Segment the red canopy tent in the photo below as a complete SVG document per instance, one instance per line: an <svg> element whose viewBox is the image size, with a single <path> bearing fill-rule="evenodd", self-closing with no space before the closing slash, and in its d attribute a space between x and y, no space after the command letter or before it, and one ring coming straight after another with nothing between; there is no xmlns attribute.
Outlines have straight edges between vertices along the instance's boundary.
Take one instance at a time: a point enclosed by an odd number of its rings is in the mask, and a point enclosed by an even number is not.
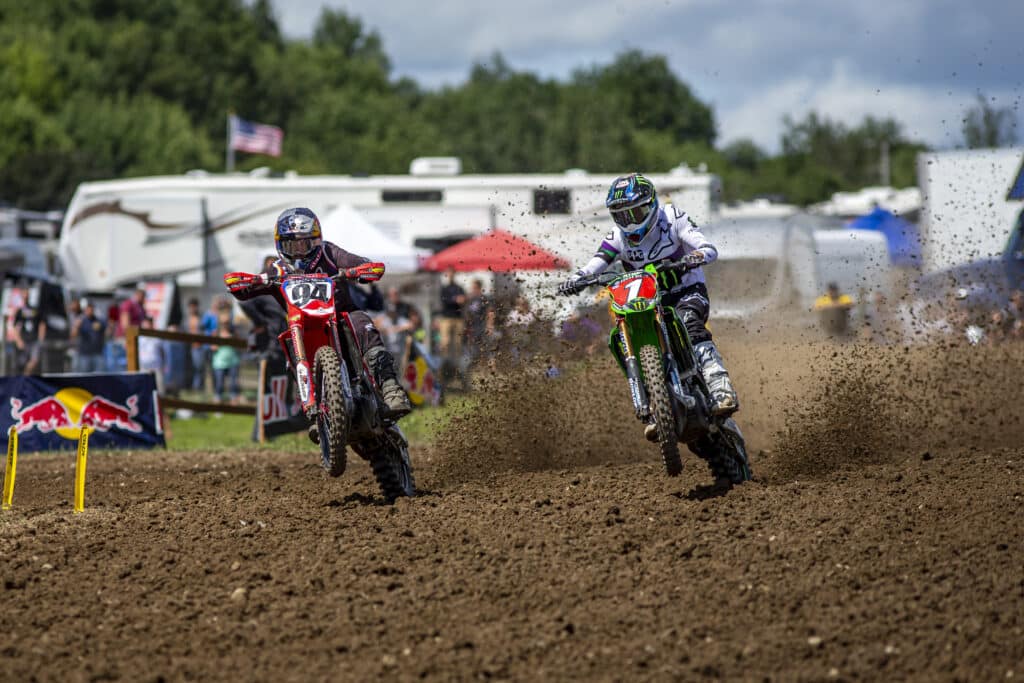
<svg viewBox="0 0 1024 683"><path fill-rule="evenodd" d="M423 263L422 268L429 271L444 271L451 268L461 272L489 270L493 272L508 272L526 270L544 270L565 269L570 266L564 259L522 238L499 229L495 229L476 237L458 243L433 255Z"/></svg>

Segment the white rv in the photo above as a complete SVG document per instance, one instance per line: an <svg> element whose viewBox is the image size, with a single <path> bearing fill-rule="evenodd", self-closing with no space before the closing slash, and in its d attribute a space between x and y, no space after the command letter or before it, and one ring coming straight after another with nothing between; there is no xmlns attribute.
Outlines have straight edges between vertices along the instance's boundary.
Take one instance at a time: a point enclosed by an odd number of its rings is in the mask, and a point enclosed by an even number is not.
<svg viewBox="0 0 1024 683"><path fill-rule="evenodd" d="M574 169L563 174L495 175L459 175L457 159L415 160L409 176L300 176L290 173L280 178L249 174L212 175L201 172L187 175L93 182L80 184L68 208L62 228L60 251L70 287L99 293L138 280L172 276L183 286L216 289L223 271L254 269L273 244L273 225L278 212L289 206L307 206L323 216L340 207L350 206L387 236L408 246L437 247L497 227L522 234L535 233L547 226L598 215L604 211L603 201L612 175L595 175ZM712 213L720 184L717 177L680 167L669 173L651 176L661 194L683 202L698 221L706 220Z"/></svg>
<svg viewBox="0 0 1024 683"><path fill-rule="evenodd" d="M963 150L922 154L918 156L918 178L924 201L920 225L923 271L929 273L984 259L1003 256L1022 211L1021 201L1008 199L1009 191L1024 168L1024 147L997 149Z"/></svg>

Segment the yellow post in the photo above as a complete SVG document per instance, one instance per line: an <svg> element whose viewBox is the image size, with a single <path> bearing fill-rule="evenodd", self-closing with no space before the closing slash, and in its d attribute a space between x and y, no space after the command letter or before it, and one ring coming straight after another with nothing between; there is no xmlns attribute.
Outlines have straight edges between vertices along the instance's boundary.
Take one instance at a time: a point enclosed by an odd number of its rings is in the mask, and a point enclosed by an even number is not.
<svg viewBox="0 0 1024 683"><path fill-rule="evenodd" d="M87 456L89 435L92 433L93 429L89 427L83 427L80 431L76 462L74 490L74 513L81 513L84 509L85 487Z"/></svg>
<svg viewBox="0 0 1024 683"><path fill-rule="evenodd" d="M18 434L16 426L11 426L8 433L8 444L6 466L4 477L2 509L9 510L12 506L14 487L15 483L18 445Z"/></svg>

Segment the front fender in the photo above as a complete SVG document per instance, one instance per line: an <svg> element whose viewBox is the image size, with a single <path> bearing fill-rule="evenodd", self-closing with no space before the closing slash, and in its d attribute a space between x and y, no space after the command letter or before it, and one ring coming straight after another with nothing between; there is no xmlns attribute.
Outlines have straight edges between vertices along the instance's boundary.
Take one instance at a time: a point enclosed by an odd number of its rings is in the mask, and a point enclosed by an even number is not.
<svg viewBox="0 0 1024 683"><path fill-rule="evenodd" d="M652 308L645 310L627 314L622 316L627 333L634 351L644 345L653 345L661 347L660 332L656 316L656 309ZM611 330L609 337L609 347L621 370L626 373L625 360L627 353L618 327Z"/></svg>

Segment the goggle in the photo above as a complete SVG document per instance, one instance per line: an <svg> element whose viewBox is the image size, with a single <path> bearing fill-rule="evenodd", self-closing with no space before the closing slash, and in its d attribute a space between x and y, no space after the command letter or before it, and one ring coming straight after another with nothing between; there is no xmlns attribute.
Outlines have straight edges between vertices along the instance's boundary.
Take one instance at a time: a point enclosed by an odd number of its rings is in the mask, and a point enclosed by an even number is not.
<svg viewBox="0 0 1024 683"><path fill-rule="evenodd" d="M291 258L301 258L306 256L312 252L320 243L320 238L298 238L300 239L281 240L281 250L283 254Z"/></svg>
<svg viewBox="0 0 1024 683"><path fill-rule="evenodd" d="M638 206L617 210L612 210L611 215L616 224L621 228L625 228L630 225L637 225L642 224L652 211L654 203L650 202Z"/></svg>

